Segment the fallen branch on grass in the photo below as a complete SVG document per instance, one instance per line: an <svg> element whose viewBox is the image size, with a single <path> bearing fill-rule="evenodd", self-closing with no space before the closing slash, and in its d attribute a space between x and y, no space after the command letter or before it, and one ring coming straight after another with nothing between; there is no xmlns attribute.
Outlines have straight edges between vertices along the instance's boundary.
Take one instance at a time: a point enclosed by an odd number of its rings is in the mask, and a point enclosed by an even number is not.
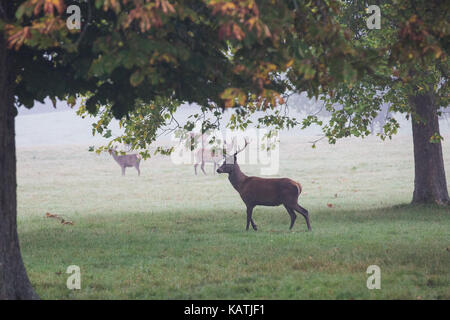
<svg viewBox="0 0 450 320"><path fill-rule="evenodd" d="M68 220L66 221L65 219L58 215L49 213L48 211L46 214L47 219L48 218L54 218L60 221L62 223L60 224L70 225L74 225L74 223L73 222Z"/></svg>

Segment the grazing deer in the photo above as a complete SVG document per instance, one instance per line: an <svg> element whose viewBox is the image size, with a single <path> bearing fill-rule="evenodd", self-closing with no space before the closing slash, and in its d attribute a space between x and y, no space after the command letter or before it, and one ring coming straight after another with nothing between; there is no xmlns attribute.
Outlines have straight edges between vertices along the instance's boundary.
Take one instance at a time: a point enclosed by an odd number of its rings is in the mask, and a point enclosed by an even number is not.
<svg viewBox="0 0 450 320"><path fill-rule="evenodd" d="M140 176L140 171L139 166L141 158L140 155L136 154L119 155L117 152L116 148L114 149L109 149L109 152L117 163L118 163L122 170L122 176L124 176L126 167L135 167L138 172L138 176Z"/></svg>
<svg viewBox="0 0 450 320"><path fill-rule="evenodd" d="M291 220L290 229L295 225L296 215L295 211L299 212L305 218L308 230L311 231L308 211L298 204L298 198L302 190L301 186L299 183L287 178L270 178L251 177L247 176L241 171L237 161L237 154L243 150L249 144L245 140L245 146L241 149L235 152L233 156L226 158L224 163L217 170L218 173L228 173L228 177L231 184L238 192L247 207L247 221L246 230L248 230L250 222L255 231L257 231L257 227L252 218L252 214L254 207L258 205L267 206L275 206L284 205L290 216Z"/></svg>

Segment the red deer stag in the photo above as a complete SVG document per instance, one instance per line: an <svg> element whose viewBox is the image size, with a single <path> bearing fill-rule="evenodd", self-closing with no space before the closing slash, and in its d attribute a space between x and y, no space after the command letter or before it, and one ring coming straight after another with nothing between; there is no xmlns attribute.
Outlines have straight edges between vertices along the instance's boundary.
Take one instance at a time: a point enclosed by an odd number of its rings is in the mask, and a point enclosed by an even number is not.
<svg viewBox="0 0 450 320"><path fill-rule="evenodd" d="M243 148L235 152L233 156L225 158L225 162L217 169L217 173L228 173L228 177L231 184L238 192L247 207L247 221L246 230L248 230L250 222L255 231L257 231L257 227L252 218L252 214L254 207L258 205L267 206L275 206L284 205L290 216L291 220L290 229L294 226L296 215L295 211L299 212L305 218L308 230L311 231L308 211L298 204L298 198L302 190L300 184L288 178L270 178L251 177L247 176L241 171L237 161L237 154L246 148L248 144L247 139Z"/></svg>

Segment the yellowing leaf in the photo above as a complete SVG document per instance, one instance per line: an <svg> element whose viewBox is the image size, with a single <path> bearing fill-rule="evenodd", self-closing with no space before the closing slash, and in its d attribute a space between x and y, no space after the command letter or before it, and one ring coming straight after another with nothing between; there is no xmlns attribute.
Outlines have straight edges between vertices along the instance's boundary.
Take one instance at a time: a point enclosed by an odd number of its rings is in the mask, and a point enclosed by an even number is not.
<svg viewBox="0 0 450 320"><path fill-rule="evenodd" d="M294 62L294 59L290 59L292 60L288 61L287 65L286 63L286 68L288 68L292 66Z"/></svg>

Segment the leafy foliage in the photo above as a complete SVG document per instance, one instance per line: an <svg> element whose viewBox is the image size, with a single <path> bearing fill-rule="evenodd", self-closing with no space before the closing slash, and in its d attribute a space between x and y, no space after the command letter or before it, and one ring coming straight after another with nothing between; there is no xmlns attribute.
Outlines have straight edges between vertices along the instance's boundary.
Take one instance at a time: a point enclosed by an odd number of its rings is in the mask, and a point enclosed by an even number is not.
<svg viewBox="0 0 450 320"><path fill-rule="evenodd" d="M279 74L287 74L291 81L295 78L297 88L315 94L321 86L333 87L343 78L355 78L344 74L349 71L363 74L366 67L361 57L367 53L355 51L344 30L336 20L336 14L339 10L339 2L331 0L297 1L266 1L184 0L173 2L166 0L98 0L94 2L53 0L24 0L5 3L7 15L1 22L2 32L8 36L10 48L15 51L17 85L15 91L18 105L32 106L35 99L41 101L47 96L74 101L77 95L87 97L84 109L93 114L109 112L116 118L121 119L138 106L154 106L158 110L145 109L154 123L148 123L150 132L163 123L157 115L164 114L165 106L157 103L161 99L200 104L205 109L236 108L241 110L262 111L275 108L284 101L282 96L290 82ZM81 30L68 30L65 24L65 6L75 3L81 7L83 18ZM332 61L348 61L349 69L330 68ZM276 122L292 125L287 119L272 117L261 121L265 124ZM149 142L153 138L143 136L143 140Z"/></svg>
<svg viewBox="0 0 450 320"><path fill-rule="evenodd" d="M339 138L351 136L366 136L370 134L368 127L380 110L380 105L389 104L391 112L404 113L408 119L412 115L416 121L421 121L409 99L417 95L428 94L433 95L434 107L438 110L449 106L448 85L448 70L449 65L448 54L448 42L449 30L448 3L441 1L434 2L420 1L383 1L381 6L382 18L381 30L368 30L361 22L365 14L365 4L357 1L346 1L341 19L342 24L349 25L355 35L354 43L357 47L377 49L381 57L373 67L373 71L366 74L357 81L348 84L345 80L331 92L322 90L322 98L331 116L329 123L323 125L323 132L332 144ZM382 139L391 138L398 130L399 124L393 117L385 123L383 133L379 134ZM322 125L322 121L314 114L304 119L303 125L307 126L314 123ZM439 141L437 132L429 141Z"/></svg>
<svg viewBox="0 0 450 320"><path fill-rule="evenodd" d="M139 150L141 155L144 159L150 157L148 146L152 144L161 133L159 129L173 131L179 127L174 123L176 120L173 115L180 103L174 100L161 97L156 97L154 104L149 105L137 100L135 108L125 116L119 119L119 126L123 129L123 133L117 137L113 137L110 127L111 123L114 119L111 109L111 105L105 105L98 108L92 113L89 112L84 104L77 110L77 114L83 118L88 117L95 117L96 119L92 126L92 131L93 135L98 134L105 138L110 140L108 144L100 147L95 150L97 153L110 150L114 144L124 144L129 146L130 150ZM169 154L172 148L161 148L156 151L162 154ZM89 150L94 151L93 146Z"/></svg>
<svg viewBox="0 0 450 320"><path fill-rule="evenodd" d="M143 141L134 141L134 147L143 146L153 141L158 127L163 125L168 103L175 109L183 102L195 103L217 115L226 108L236 108L230 127L245 129L249 124L248 115L258 111L275 111L257 120L259 125L272 126L277 129L315 123L321 125L330 142L350 135L363 136L368 134L367 126L376 114L381 102L392 103L392 110L413 114L407 100L408 94L434 90L438 107L448 104L448 53L448 5L446 1L382 1L382 30L369 30L364 26L366 2L325 0L291 1L183 0L175 2L166 0L98 0L94 2L53 0L24 0L4 3L6 15L0 19L1 31L8 36L10 48L15 51L16 74L15 101L30 108L35 100L41 101L46 97L65 99L73 103L78 94L87 97L84 110L94 115L101 114L105 122L113 117L124 120L122 124ZM312 115L301 122L284 115L279 106L285 103L285 94L307 92L309 97L321 97L326 100L326 107L333 117L327 125ZM81 6L83 17L81 30L67 30L65 23L65 7L73 2ZM385 132L388 137L396 132L398 125L394 120L386 124ZM107 128L101 123L100 130Z"/></svg>

